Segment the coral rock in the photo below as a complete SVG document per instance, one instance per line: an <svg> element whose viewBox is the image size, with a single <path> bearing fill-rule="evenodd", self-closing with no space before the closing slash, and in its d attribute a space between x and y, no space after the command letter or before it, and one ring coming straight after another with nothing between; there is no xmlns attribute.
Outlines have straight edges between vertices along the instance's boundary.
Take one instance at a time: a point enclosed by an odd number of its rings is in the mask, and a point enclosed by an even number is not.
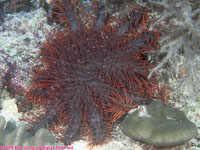
<svg viewBox="0 0 200 150"><path fill-rule="evenodd" d="M123 133L128 136L135 140L137 140L142 141L155 146L162 147L174 146L182 144L186 142L192 138L197 135L197 128L194 123L193 123L187 119L184 113L179 110L175 108L173 108L164 104L160 101L159 100L155 100L148 105L149 106L145 106L140 110L138 110L130 111L121 124L121 128Z"/></svg>
<svg viewBox="0 0 200 150"><path fill-rule="evenodd" d="M8 145L17 146L53 146L57 145L60 146L64 146L64 144L62 143L56 143L56 140L54 135L50 133L47 129L42 128L37 131L34 136L33 136L27 132L26 128L26 124L23 122L21 123L17 126L15 121L13 120L8 121L5 130L4 127L6 123L4 117L0 116L0 145L4 145L4 146Z"/></svg>

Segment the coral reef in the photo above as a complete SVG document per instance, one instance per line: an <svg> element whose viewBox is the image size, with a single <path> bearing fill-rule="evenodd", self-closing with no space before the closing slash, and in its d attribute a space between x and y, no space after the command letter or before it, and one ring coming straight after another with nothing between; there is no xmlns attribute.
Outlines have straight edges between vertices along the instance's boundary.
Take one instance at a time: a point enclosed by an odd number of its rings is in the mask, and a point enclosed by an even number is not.
<svg viewBox="0 0 200 150"><path fill-rule="evenodd" d="M124 13L125 14L128 14L129 12L132 8L132 6L136 6L138 5L143 6L139 4L137 4L135 0L134 1L132 0L101 0L100 2L100 6L103 12L106 13L112 14L115 15L122 17Z"/></svg>
<svg viewBox="0 0 200 150"><path fill-rule="evenodd" d="M20 146L30 147L31 146L64 146L64 144L62 143L56 143L56 139L54 135L53 135L46 129L42 128L37 131L34 136L30 135L26 130L26 125L25 123L21 123L17 126L16 127L16 122L13 120L9 120L6 124L4 117L0 116L0 145L6 146L10 146L14 147L11 149L16 149L15 145L16 146L19 148L20 148L24 149ZM4 130L4 128L5 124L6 126Z"/></svg>
<svg viewBox="0 0 200 150"><path fill-rule="evenodd" d="M172 95L176 95L174 99L186 99L182 97L178 97L179 93L183 93L184 87L190 88L188 92L194 97L192 98L197 100L200 97L199 92L199 87L198 83L200 78L198 76L200 68L199 67L200 62L199 55L200 55L199 51L200 45L199 46L200 31L199 27L200 23L199 24L200 14L200 5L199 1L191 0L189 1L185 0L169 1L171 0L151 1L151 0L147 2L153 9L154 13L158 12L157 13L157 17L159 17L151 27L159 26L163 36L162 37L160 43L161 47L159 51L160 52L156 52L156 62L159 62L158 59L161 58L161 60L157 65L151 72L149 78L154 72L159 70L166 79L169 79L169 84L173 87L173 80L178 80L175 91Z"/></svg>
<svg viewBox="0 0 200 150"><path fill-rule="evenodd" d="M0 0L0 21L2 22L4 21L4 17L8 14L10 14L22 12L30 12L31 10L35 10L37 8L42 8L48 13L51 9L49 3L50 3L49 1L51 0Z"/></svg>
<svg viewBox="0 0 200 150"><path fill-rule="evenodd" d="M47 15L42 9L38 9L38 10L26 13L22 12L14 14L8 14L4 19L4 21L0 27L0 85L0 92L5 89L9 91L11 96L14 97L17 95L24 95L24 91L26 87L29 76L29 72L30 68L38 63L37 61L38 55L38 49L39 43L45 40L45 37L52 28L47 23Z"/></svg>
<svg viewBox="0 0 200 150"><path fill-rule="evenodd" d="M1 108L0 112L2 116L6 116L5 120L6 118L6 121L12 120L11 119L17 122L17 124L22 117L22 113L20 113L18 112L18 108L16 104L16 99L14 98L10 98L9 93L4 90L1 94L0 97L0 101L2 104L2 110Z"/></svg>
<svg viewBox="0 0 200 150"><path fill-rule="evenodd" d="M127 0L122 3L128 8L122 8L116 13L121 13L127 10L129 10L132 5L141 5L149 8L149 13L153 22L150 28L157 28L161 34L160 47L158 51L153 51L152 54L155 54L152 60L156 67L152 69L151 74L150 72L149 77L156 72L156 73L160 72L159 80L163 80L171 86L176 86L175 89L176 89L172 95L176 95L174 99L185 99L179 93L186 91L183 87L187 87L192 95L196 97L192 99L199 99L199 87L197 83L199 82L199 52L199 32L200 6L200 2L196 0L177 0L173 1L169 0L149 0L147 1L143 0L139 0L131 1ZM103 4L109 7L108 3L112 2L104 0ZM174 85L174 81L177 81L178 85Z"/></svg>
<svg viewBox="0 0 200 150"><path fill-rule="evenodd" d="M173 91L168 102L169 105L177 107L185 113L190 120L198 126L198 133L200 133L200 115L200 98L198 85L200 77L199 46L198 47L199 31L199 0L190 0L186 1L178 0L174 1L170 0L118 0L100 0L99 15L110 13L104 19L109 19L114 12L114 16L120 16L119 20L123 22L123 14L128 14L133 9L132 6L136 4L148 7L148 12L153 23L150 27L160 29L161 37L161 43L160 47L161 51L149 51L151 58L148 54L148 60L154 63L156 67L149 76L150 78L154 73L159 74L156 78L164 85L168 84L168 88ZM48 32L53 29L55 24L47 25L48 8L47 4L52 0L31 0L31 12L23 12L22 0L0 0L0 76L0 103L3 103L1 112L7 119L12 118L18 122L21 116L15 114L17 110L14 104L16 102L18 106L18 111L26 112L31 109L30 113L33 119L43 120L45 113L48 113L46 109L40 107L36 111L37 107L33 108L26 99L15 95L22 95L29 79L29 69L38 64L38 51L40 43L45 41L45 36L53 36ZM126 91L121 92L113 92L109 98L111 102L108 107L114 108L110 114L112 120L121 119L126 112L138 105L131 105L131 95ZM111 127L115 130L112 132L113 140L101 147L95 147L98 149L143 149L155 150L155 148L143 143L130 140L125 136L121 132L118 128ZM176 147L171 149L199 150L199 142L199 135L180 147ZM65 133L63 129L68 129L68 126L61 123L58 123L62 128L50 124L50 128L55 131L54 132L59 140L62 136L57 132ZM89 15L93 12L91 8L93 0L77 0L84 5L83 11L88 11ZM9 11L5 11L4 7L18 2L20 10L14 11L15 7L12 8L12 14L5 14ZM85 149L87 141L77 141L72 144L78 149ZM44 122L32 129L36 132L39 127L49 126ZM4 97L5 90L9 91L12 98L8 96ZM88 18L81 14L79 19L84 18L83 22ZM125 102L120 101L127 96L128 96ZM87 137L82 131L80 136ZM84 129L88 127L83 125ZM147 56L147 51L144 55ZM150 102L147 99L146 103ZM115 121L108 121L112 123ZM82 7L78 6L77 9ZM23 1L26 3L29 1Z"/></svg>
<svg viewBox="0 0 200 150"><path fill-rule="evenodd" d="M90 145L105 144L110 138L110 133L113 128L113 122L124 116L126 112L140 104L147 104L156 96L155 93L157 90L157 82L154 76L150 79L147 78L149 71L153 66L147 61L147 52L157 49L159 36L157 32L149 29L151 21L147 13L147 9L138 6L131 9L128 15L123 17L123 21L119 21L118 17L114 17L104 14L102 14L97 2L92 3L91 9L82 9L81 5L75 0L58 0L53 3L57 8L54 14L57 15L57 20L63 28L47 37L47 42L42 44L40 51L40 59L41 65L37 66L32 72L32 83L26 93L28 100L33 103L46 109L45 114L36 118L36 122L28 120L35 128L39 128L48 126L63 125L67 128L63 134L64 136L62 140L67 144L82 138L90 141Z"/></svg>
<svg viewBox="0 0 200 150"><path fill-rule="evenodd" d="M152 19L154 23L152 24L152 28L159 28L160 32L162 33L160 41L160 50L153 53L152 61L156 66L150 73L149 77L155 72L159 74L159 80L165 84L168 84L170 88L174 91L171 95L169 103L174 106L185 112L187 116L191 120L197 125L198 129L198 136L190 142L194 147L194 149L198 149L200 141L199 139L200 135L200 121L199 117L200 111L200 102L199 104L200 96L200 90L199 86L200 80L200 55L199 51L200 47L199 41L200 37L200 28L199 30L200 22L200 1L194 0L178 0L174 1L168 0L150 0L145 3L139 0L138 0L138 4L143 3L144 6L149 6L151 13L154 17Z"/></svg>
<svg viewBox="0 0 200 150"><path fill-rule="evenodd" d="M26 12L30 11L31 7L31 1L29 0L8 0L4 1L5 3L3 4L3 8L2 8L5 14L18 13L16 12L26 11Z"/></svg>
<svg viewBox="0 0 200 150"><path fill-rule="evenodd" d="M24 72L25 73L21 67L17 66L15 61L14 63L8 62L8 58L4 58L3 54L2 56L0 57L4 59L2 60L4 61L0 62L0 68L2 72L0 75L1 83L0 90L3 91L1 90L5 89L10 93L11 97L15 97L15 95L22 95L25 91L25 84L23 84L23 77L25 76ZM2 63L3 62L5 63Z"/></svg>

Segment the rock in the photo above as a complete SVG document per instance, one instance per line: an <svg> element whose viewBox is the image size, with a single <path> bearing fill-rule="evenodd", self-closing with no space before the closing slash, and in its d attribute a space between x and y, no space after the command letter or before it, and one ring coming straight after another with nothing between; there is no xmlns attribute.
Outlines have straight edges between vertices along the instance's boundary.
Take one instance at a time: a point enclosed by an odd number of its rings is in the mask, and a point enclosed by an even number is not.
<svg viewBox="0 0 200 150"><path fill-rule="evenodd" d="M160 101L158 100L154 100L148 105L147 106L143 106L141 110L135 110L130 111L126 117L124 119L121 124L121 129L124 134L130 137L135 140L142 141L154 146L163 147L174 146L182 144L193 138L193 137L197 135L197 128L194 123L193 123L189 120L188 120L183 112L179 110L166 105Z"/></svg>

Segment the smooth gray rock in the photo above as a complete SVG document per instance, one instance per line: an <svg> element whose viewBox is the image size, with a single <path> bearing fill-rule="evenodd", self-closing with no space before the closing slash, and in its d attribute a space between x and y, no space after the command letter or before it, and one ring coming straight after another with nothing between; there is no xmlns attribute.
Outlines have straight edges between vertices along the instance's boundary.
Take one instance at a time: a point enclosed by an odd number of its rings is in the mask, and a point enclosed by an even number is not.
<svg viewBox="0 0 200 150"><path fill-rule="evenodd" d="M143 108L142 109L134 111L132 109L124 119L121 124L121 129L124 134L132 138L132 139L142 141L154 146L163 147L174 146L182 144L186 142L191 139L197 135L197 129L196 125L189 120L187 118L183 112L177 109L171 107L164 104L161 101L157 100L153 100L149 105L141 107Z"/></svg>

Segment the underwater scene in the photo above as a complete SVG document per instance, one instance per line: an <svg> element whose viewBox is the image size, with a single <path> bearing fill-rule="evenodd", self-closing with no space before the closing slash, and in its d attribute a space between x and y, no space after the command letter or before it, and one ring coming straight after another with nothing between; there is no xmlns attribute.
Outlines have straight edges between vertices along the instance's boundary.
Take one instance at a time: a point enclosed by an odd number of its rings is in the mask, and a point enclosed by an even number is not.
<svg viewBox="0 0 200 150"><path fill-rule="evenodd" d="M80 150L200 150L200 0L0 0L0 149L59 150L67 149Z"/></svg>

